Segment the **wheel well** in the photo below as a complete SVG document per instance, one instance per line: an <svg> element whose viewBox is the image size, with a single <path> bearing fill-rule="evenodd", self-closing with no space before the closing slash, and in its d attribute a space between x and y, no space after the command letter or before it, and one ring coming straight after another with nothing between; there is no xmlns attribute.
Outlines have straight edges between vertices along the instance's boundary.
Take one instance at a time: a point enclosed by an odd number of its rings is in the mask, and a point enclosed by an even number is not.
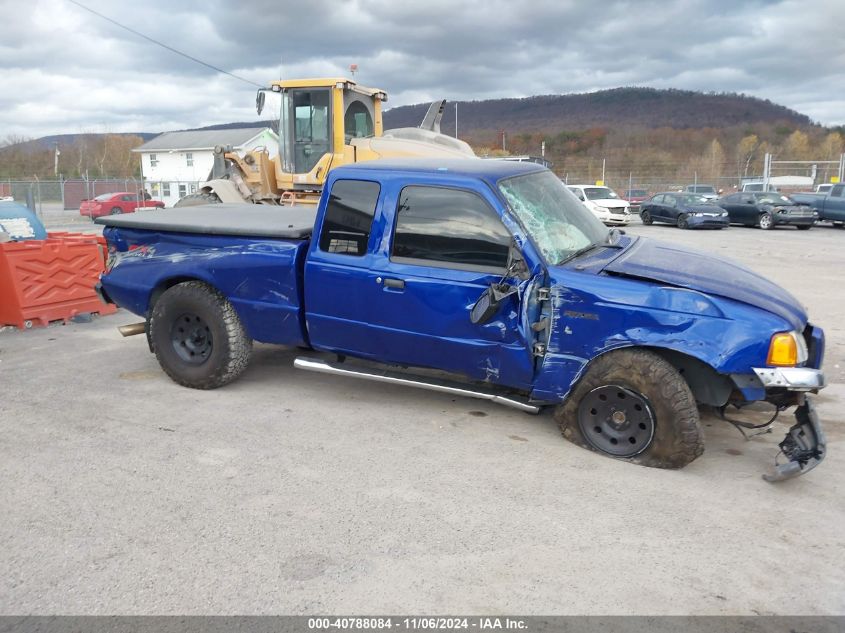
<svg viewBox="0 0 845 633"><path fill-rule="evenodd" d="M146 315L148 319L156 303L164 292L174 286L184 282L195 281L206 283L205 281L194 277L184 276L170 278L159 283L152 291L148 302Z"/></svg>
<svg viewBox="0 0 845 633"><path fill-rule="evenodd" d="M694 357L674 350L654 347L643 347L649 351L658 355L674 366L688 384L696 400L701 403L717 407L726 404L734 387L732 381L726 376L719 373L709 365Z"/></svg>
<svg viewBox="0 0 845 633"><path fill-rule="evenodd" d="M677 351L664 348L649 346L629 346L608 350L593 358L581 372L576 382L572 387L584 376L593 362L605 354L624 349L634 350L641 349L656 354L668 362L678 371L689 387L697 402L718 407L726 404L734 388L733 382L726 376L719 373L709 365L694 357Z"/></svg>

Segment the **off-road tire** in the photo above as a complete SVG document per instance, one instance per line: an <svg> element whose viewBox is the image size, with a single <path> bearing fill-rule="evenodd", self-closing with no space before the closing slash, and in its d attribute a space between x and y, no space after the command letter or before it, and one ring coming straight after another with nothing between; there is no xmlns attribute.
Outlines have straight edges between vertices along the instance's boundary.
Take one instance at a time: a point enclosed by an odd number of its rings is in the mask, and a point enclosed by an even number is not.
<svg viewBox="0 0 845 633"><path fill-rule="evenodd" d="M182 207L197 206L211 204L217 204L222 203L220 199L214 192L199 192L195 193L189 194L178 200L174 205L174 207Z"/></svg>
<svg viewBox="0 0 845 633"><path fill-rule="evenodd" d="M766 230L770 230L774 229L775 224L772 214L765 212L761 213L758 219L758 225L761 229Z"/></svg>
<svg viewBox="0 0 845 633"><path fill-rule="evenodd" d="M687 214L682 214L678 217L677 224L678 228L683 229L689 229L688 218Z"/></svg>
<svg viewBox="0 0 845 633"><path fill-rule="evenodd" d="M647 225L651 225L653 224L653 220L651 216L649 211L642 211L640 214L642 224Z"/></svg>
<svg viewBox="0 0 845 633"><path fill-rule="evenodd" d="M564 403L556 407L554 415L565 438L578 445L611 457L615 456L597 449L584 437L578 422L579 403L592 390L609 385L624 387L646 399L654 415L654 433L650 444L635 456L615 458L650 467L678 469L692 462L704 453L704 439L694 396L684 378L668 361L649 351L637 349L627 349L609 352L595 360Z"/></svg>
<svg viewBox="0 0 845 633"><path fill-rule="evenodd" d="M232 305L217 290L202 282L192 281L175 285L164 292L155 304L151 312L149 323L150 339L153 350L162 368L172 380L183 386L199 389L214 389L230 383L242 374L248 365L252 349L252 343ZM176 351L176 343L173 338L174 329L185 315L193 315L200 318L210 334L211 348L206 359L201 362L186 362Z"/></svg>

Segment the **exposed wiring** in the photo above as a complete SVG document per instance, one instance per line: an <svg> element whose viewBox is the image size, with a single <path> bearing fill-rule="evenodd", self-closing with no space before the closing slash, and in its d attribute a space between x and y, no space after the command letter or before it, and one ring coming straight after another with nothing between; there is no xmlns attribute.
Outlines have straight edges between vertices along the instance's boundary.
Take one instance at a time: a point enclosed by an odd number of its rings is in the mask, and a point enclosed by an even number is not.
<svg viewBox="0 0 845 633"><path fill-rule="evenodd" d="M259 88L265 87L261 85L227 71L208 63L170 46L129 27L86 6L76 0L67 0L71 3L123 29L146 40L208 68Z"/></svg>

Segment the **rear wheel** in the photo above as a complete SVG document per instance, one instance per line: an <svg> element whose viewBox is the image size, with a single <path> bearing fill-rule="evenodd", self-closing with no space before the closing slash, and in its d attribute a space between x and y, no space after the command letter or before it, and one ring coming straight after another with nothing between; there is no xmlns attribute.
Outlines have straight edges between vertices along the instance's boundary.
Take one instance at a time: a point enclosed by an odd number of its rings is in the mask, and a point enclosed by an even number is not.
<svg viewBox="0 0 845 633"><path fill-rule="evenodd" d="M771 214L767 212L760 214L758 220L758 224L761 229L766 230L771 230L774 226L774 222L773 218Z"/></svg>
<svg viewBox="0 0 845 633"><path fill-rule="evenodd" d="M689 228L688 220L688 216L685 214L681 214L677 220L677 224L678 228L685 229Z"/></svg>
<svg viewBox="0 0 845 633"><path fill-rule="evenodd" d="M149 329L153 350L162 368L175 382L188 387L200 389L213 389L224 385L236 379L247 367L251 353L252 343L232 305L215 289L201 282L185 282L172 287L163 293L153 308L150 318Z"/></svg>
<svg viewBox="0 0 845 633"><path fill-rule="evenodd" d="M652 467L665 468L680 468L695 460L704 452L704 441L695 400L685 380L668 361L650 351L629 349L609 352L592 363L585 375L565 402L557 407L554 415L565 437L577 445L617 458Z"/></svg>
<svg viewBox="0 0 845 633"><path fill-rule="evenodd" d="M648 210L644 211L642 211L640 215L642 223L645 225L651 225L653 224L653 220Z"/></svg>
<svg viewBox="0 0 845 633"><path fill-rule="evenodd" d="M115 207L110 210L110 214L113 215L121 214L122 213L122 209L119 207Z"/></svg>
<svg viewBox="0 0 845 633"><path fill-rule="evenodd" d="M174 205L174 207L183 207L204 205L211 204L217 204L222 203L220 199L214 192L196 192L198 193L189 194L177 201Z"/></svg>
<svg viewBox="0 0 845 633"><path fill-rule="evenodd" d="M812 228L812 225L797 225L797 229L800 230L808 230Z"/></svg>

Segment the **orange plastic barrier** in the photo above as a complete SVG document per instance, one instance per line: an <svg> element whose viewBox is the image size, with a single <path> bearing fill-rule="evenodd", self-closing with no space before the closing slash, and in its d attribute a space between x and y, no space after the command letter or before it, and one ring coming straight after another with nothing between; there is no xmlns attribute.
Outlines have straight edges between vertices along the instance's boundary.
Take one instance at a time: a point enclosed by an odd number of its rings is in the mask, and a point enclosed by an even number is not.
<svg viewBox="0 0 845 633"><path fill-rule="evenodd" d="M105 242L101 236L69 233L51 233L47 239L0 243L0 325L14 325L20 328L27 328L36 325L45 326L53 321L65 321L77 315L87 313L111 314L116 312L116 305L103 303L95 293L94 287L104 269L106 253Z"/></svg>

